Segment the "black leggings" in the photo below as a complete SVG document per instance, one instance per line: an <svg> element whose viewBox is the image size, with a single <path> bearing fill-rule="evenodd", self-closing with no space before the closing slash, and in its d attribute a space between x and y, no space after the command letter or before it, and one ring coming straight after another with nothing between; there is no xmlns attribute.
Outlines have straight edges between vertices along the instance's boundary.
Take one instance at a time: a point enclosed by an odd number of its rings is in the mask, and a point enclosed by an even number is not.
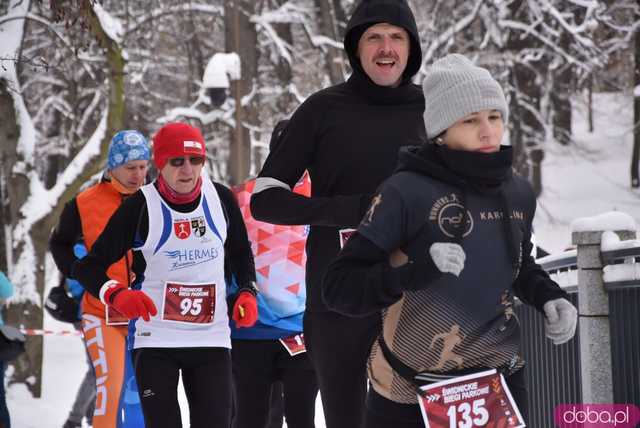
<svg viewBox="0 0 640 428"><path fill-rule="evenodd" d="M177 394L180 371L189 406L191 428L229 428L232 398L230 351L225 348L140 348L133 351L135 371L146 428L181 428L182 424Z"/></svg>
<svg viewBox="0 0 640 428"><path fill-rule="evenodd" d="M372 344L380 332L381 324L380 314L362 318L350 318L334 312L311 312L307 311L304 316L304 333L308 352L317 375L327 428L360 428L363 422L367 384L366 367Z"/></svg>
<svg viewBox="0 0 640 428"><path fill-rule="evenodd" d="M400 404L387 399L370 388L367 398L367 407L364 425L365 428L424 428L424 424L420 409L418 404ZM521 369L505 378L510 391L522 415L525 422L527 422L528 406L527 391L525 383L524 369Z"/></svg>
<svg viewBox="0 0 640 428"><path fill-rule="evenodd" d="M269 419L272 390L284 394L284 414L288 428L314 428L315 404L318 389L315 374L308 360L307 354L304 353L291 357L278 340L232 340L232 358L236 405L233 428L265 428ZM276 381L282 381L282 389L272 387Z"/></svg>

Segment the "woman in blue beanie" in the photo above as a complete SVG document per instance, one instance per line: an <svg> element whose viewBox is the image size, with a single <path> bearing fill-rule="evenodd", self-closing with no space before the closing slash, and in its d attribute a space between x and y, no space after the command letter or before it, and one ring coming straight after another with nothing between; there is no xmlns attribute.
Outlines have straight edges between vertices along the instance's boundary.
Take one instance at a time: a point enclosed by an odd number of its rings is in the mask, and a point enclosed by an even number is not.
<svg viewBox="0 0 640 428"><path fill-rule="evenodd" d="M74 250L75 245L82 240L89 251L114 212L145 183L152 151L148 141L138 130L122 130L113 135L108 151L106 168L100 181L81 192L65 204L58 223L49 240L49 247L58 269L66 278L73 279L72 266L79 259ZM115 426L127 428L144 426L142 411L139 402L130 352L127 348L128 320L112 310L108 310L100 300L85 292L81 300L83 335L85 346L91 358L97 378L100 382L96 387L96 399L92 422L93 428L111 428ZM129 286L135 278L131 270L133 254L129 253L108 267L110 274ZM81 427L78 421L68 421L67 427ZM131 218L132 223L138 218Z"/></svg>

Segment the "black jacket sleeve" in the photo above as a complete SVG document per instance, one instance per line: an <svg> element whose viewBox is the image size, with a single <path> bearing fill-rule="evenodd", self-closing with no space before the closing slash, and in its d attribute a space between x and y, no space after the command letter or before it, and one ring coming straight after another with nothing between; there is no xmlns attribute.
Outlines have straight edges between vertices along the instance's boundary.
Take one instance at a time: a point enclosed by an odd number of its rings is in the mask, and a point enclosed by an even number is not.
<svg viewBox="0 0 640 428"><path fill-rule="evenodd" d="M73 250L74 245L82 238L82 226L76 200L74 197L73 199L66 203L60 216L59 221L52 233L49 240L49 248L58 269L65 277L71 277L71 269L73 264L77 259Z"/></svg>
<svg viewBox="0 0 640 428"><path fill-rule="evenodd" d="M377 246L371 241L356 231L349 239L338 257L329 266L322 281L322 294L324 302L333 310L348 316L364 316L372 314L391 305L400 299L405 290L412 290L424 283L426 277L437 275L433 266L425 263L417 263L410 261L398 267L391 267L389 254Z"/></svg>
<svg viewBox="0 0 640 428"><path fill-rule="evenodd" d="M369 204L372 195L343 195L320 197L316 196L308 197L296 194L291 191L304 172L313 166L315 148L321 137L322 132L321 127L323 116L329 107L321 102L318 97L312 96L299 107L294 114L267 158L258 177L258 183L263 179L273 179L288 186L288 189L281 187L272 187L252 195L250 208L254 219L276 224L333 226L340 227L356 227Z"/></svg>
<svg viewBox="0 0 640 428"><path fill-rule="evenodd" d="M123 202L113 214L102 232L95 242L88 255L74 264L72 270L73 277L80 281L94 297L99 298L100 287L110 279L106 274L107 269L114 263L122 258L129 249L133 248L138 230L140 214L146 206L144 196L141 191L137 191ZM146 234L142 240L146 240Z"/></svg>
<svg viewBox="0 0 640 428"><path fill-rule="evenodd" d="M535 261L531 255L533 245L531 241L531 232L530 228L524 237L522 245L522 261L519 273L514 283L514 287L515 295L521 300L526 303L534 306L537 310L542 312L544 304L551 300L559 298L568 298L568 294L554 281L550 278L546 271L539 265Z"/></svg>
<svg viewBox="0 0 640 428"><path fill-rule="evenodd" d="M261 221L277 224L292 225L312 225L356 228L366 211L372 196L368 194L358 195L341 195L330 197L307 197L282 188L271 188L256 194L252 194L250 206L253 217Z"/></svg>
<svg viewBox="0 0 640 428"><path fill-rule="evenodd" d="M237 202L231 190L219 183L214 183L227 217L227 238L225 244L225 276L228 277L232 272L235 276L240 289L246 288L253 289L253 283L256 281L254 260L250 241L249 241L243 217Z"/></svg>

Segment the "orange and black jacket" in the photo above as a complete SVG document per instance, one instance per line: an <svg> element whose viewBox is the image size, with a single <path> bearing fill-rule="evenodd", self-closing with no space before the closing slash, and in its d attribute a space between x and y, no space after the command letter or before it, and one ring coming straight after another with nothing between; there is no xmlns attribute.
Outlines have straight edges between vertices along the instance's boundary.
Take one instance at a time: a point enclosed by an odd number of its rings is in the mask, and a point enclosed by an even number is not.
<svg viewBox="0 0 640 428"><path fill-rule="evenodd" d="M128 195L127 190L114 180L103 179L98 183L83 191L65 205L58 224L50 237L49 246L55 262L59 270L68 278L72 278L71 266L77 259L73 251L73 247L79 240L83 240L89 252L94 243L105 227L110 218ZM129 251L125 256L111 265L108 270L108 276L124 284L130 284L133 279L131 268L132 262L132 255ZM82 312L104 317L105 315L104 305L97 299L88 293L84 293L82 303Z"/></svg>

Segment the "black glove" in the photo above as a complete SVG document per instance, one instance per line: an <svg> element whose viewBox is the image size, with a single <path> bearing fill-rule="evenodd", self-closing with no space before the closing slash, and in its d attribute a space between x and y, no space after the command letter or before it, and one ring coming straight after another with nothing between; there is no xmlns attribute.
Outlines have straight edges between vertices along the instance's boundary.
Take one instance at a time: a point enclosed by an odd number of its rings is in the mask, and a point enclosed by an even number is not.
<svg viewBox="0 0 640 428"><path fill-rule="evenodd" d="M395 251L390 256L390 263L392 267L401 267L407 271L405 280L402 285L403 289L407 291L414 291L426 288L434 280L444 273L438 267L429 253L429 248L434 244L428 239L426 226L421 228L417 234L407 244Z"/></svg>

